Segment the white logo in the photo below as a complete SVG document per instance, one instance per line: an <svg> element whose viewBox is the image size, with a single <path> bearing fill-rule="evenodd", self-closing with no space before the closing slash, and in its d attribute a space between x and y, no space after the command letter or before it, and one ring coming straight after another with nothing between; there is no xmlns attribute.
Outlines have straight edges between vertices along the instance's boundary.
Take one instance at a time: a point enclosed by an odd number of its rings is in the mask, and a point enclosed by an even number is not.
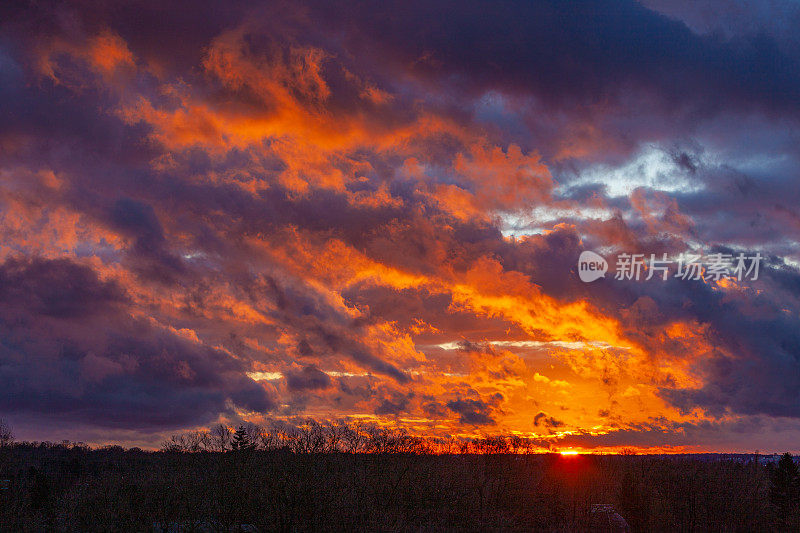
<svg viewBox="0 0 800 533"><path fill-rule="evenodd" d="M762 257L759 251L750 255L742 252L737 254L717 252L704 256L699 253L682 253L673 259L667 253L651 254L638 253L620 253L616 255L616 265L614 279L622 281L660 279L664 281L674 278L715 283L724 288L731 284L749 280L758 281ZM603 277L608 270L608 262L600 255L591 251L583 251L580 255L578 263L579 278L584 282L591 282Z"/></svg>
<svg viewBox="0 0 800 533"><path fill-rule="evenodd" d="M583 251L580 255L578 262L578 272L580 279L584 282L592 282L604 276L608 269L608 263L602 256L592 251Z"/></svg>

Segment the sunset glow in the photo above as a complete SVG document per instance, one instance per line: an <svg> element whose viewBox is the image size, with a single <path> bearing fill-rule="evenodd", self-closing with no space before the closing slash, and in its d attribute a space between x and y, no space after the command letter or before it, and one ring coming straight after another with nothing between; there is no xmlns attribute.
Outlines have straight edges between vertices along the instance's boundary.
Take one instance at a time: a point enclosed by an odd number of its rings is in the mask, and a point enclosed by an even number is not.
<svg viewBox="0 0 800 533"><path fill-rule="evenodd" d="M798 451L800 444L800 170L797 130L800 110L800 42L781 20L800 20L796 7L743 10L718 19L690 2L616 2L463 4L450 2L362 3L343 8L320 2L193 4L162 2L38 2L2 7L0 23L0 414L23 440L79 441L156 449L170 435L225 425L326 422L385 428L430 440L434 449L456 448L468 440L501 435L527 439L531 453Z"/></svg>

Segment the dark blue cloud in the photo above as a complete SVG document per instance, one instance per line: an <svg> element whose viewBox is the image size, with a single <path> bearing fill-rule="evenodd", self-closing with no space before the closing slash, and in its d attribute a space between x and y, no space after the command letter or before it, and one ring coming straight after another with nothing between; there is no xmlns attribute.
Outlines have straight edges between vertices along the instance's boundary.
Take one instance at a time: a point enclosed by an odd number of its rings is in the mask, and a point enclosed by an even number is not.
<svg viewBox="0 0 800 533"><path fill-rule="evenodd" d="M493 425L495 422L491 415L491 406L482 400L471 399L458 399L447 402L446 407L459 415L461 423L472 425Z"/></svg>
<svg viewBox="0 0 800 533"><path fill-rule="evenodd" d="M173 330L156 326L152 322L131 316L125 292L114 283L101 281L91 268L67 260L8 259L0 265L0 379L0 407L11 417L58 414L62 421L90 422L96 426L155 430L209 422L232 406L265 413L275 407L275 399L267 389L245 376L246 366L218 349L181 337Z"/></svg>
<svg viewBox="0 0 800 533"><path fill-rule="evenodd" d="M726 41L714 35L700 36L682 24L631 1L585 0L577 2L494 2L490 7L480 2L418 2L360 3L348 10L321 7L318 13L312 9L310 16L344 28L352 50L365 49L429 79L483 92L492 89L528 92L552 104L588 105L621 100L631 91L645 91L667 110L689 106L699 113L708 113L729 106L795 114L800 85L797 49L787 51L765 33Z"/></svg>
<svg viewBox="0 0 800 533"><path fill-rule="evenodd" d="M298 371L291 371L286 374L287 385L294 390L307 390L324 389L330 387L332 383L330 376L313 365L309 365Z"/></svg>

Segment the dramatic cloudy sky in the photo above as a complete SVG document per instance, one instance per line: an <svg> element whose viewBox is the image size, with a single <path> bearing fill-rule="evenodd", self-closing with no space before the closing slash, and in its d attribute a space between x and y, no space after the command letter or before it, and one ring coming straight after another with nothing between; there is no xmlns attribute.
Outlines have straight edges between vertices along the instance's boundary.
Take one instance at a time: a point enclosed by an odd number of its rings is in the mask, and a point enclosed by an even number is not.
<svg viewBox="0 0 800 533"><path fill-rule="evenodd" d="M0 411L21 438L157 445L165 434L217 424L301 417L360 419L404 427L423 435L476 435L513 432L535 436L552 448L636 447L679 450L799 450L800 440L800 3L776 0L515 2L426 1L381 2L143 2L8 2L0 10ZM758 280L579 281L576 262L582 250L601 251L613 262L618 253L759 252L765 257Z"/></svg>

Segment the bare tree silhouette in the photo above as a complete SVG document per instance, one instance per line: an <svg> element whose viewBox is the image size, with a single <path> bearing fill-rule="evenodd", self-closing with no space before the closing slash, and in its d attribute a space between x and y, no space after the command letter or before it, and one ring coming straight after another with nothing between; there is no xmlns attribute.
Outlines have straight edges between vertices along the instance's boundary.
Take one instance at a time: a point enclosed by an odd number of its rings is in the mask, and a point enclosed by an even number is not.
<svg viewBox="0 0 800 533"><path fill-rule="evenodd" d="M14 436L10 426L5 419L0 419L0 447L7 446L13 442Z"/></svg>

